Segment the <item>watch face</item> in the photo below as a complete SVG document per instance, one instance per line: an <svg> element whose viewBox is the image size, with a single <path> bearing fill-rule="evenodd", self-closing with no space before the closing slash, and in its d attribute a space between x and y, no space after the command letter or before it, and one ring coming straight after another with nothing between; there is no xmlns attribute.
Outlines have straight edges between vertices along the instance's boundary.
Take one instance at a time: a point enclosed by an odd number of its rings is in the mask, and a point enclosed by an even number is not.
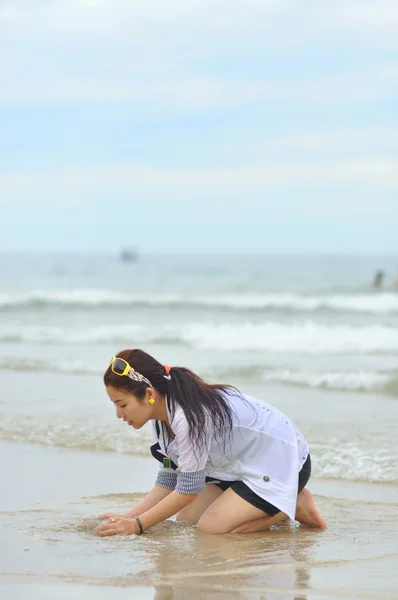
<svg viewBox="0 0 398 600"><path fill-rule="evenodd" d="M170 468L171 466L171 462L169 458L163 458L163 466L166 468Z"/></svg>

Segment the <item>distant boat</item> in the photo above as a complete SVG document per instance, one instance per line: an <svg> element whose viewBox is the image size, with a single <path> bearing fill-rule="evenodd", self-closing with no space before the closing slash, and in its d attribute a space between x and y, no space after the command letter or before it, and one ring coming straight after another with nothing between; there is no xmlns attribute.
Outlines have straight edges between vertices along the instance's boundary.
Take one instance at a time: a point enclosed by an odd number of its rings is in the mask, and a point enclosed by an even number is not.
<svg viewBox="0 0 398 600"><path fill-rule="evenodd" d="M133 249L125 248L120 251L120 255L119 256L121 261L126 262L136 262L138 259L138 254L137 250Z"/></svg>

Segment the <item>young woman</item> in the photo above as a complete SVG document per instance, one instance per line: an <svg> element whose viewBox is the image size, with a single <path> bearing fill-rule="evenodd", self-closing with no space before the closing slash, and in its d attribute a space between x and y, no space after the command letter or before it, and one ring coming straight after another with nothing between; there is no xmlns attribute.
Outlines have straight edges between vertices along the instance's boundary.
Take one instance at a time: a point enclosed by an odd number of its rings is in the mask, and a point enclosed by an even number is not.
<svg viewBox="0 0 398 600"><path fill-rule="evenodd" d="M246 533L264 530L288 517L308 526L325 528L326 524L315 506L310 492L305 488L311 474L311 464L308 445L300 431L291 420L274 408L240 392L232 386L208 384L187 368L163 365L144 351L127 349L113 358L104 375L106 390L116 409L117 416L136 429L143 427L148 421L152 421L156 443L151 449L152 454L160 463L160 470L154 487L140 503L123 515L108 513L101 516L107 519L96 531L100 536L140 534L173 515L179 520L196 525L202 531L210 533Z"/></svg>

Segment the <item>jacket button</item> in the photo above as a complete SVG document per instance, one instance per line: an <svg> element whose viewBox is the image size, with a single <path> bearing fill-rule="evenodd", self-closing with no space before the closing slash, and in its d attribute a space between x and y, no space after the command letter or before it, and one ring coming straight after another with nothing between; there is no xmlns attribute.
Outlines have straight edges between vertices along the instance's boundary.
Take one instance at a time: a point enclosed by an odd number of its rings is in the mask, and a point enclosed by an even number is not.
<svg viewBox="0 0 398 600"><path fill-rule="evenodd" d="M265 476L267 475L263 476L263 480L266 482L268 482L270 480L269 476Z"/></svg>

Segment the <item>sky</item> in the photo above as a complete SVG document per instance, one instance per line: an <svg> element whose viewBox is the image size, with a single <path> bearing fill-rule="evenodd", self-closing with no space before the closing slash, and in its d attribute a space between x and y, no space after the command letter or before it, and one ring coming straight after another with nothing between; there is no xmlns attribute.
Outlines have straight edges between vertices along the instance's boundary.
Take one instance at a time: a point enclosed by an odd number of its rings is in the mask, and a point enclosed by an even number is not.
<svg viewBox="0 0 398 600"><path fill-rule="evenodd" d="M135 246L142 252L398 253L398 2L392 0L195 0L0 0L0 251L112 253L127 245Z"/></svg>

